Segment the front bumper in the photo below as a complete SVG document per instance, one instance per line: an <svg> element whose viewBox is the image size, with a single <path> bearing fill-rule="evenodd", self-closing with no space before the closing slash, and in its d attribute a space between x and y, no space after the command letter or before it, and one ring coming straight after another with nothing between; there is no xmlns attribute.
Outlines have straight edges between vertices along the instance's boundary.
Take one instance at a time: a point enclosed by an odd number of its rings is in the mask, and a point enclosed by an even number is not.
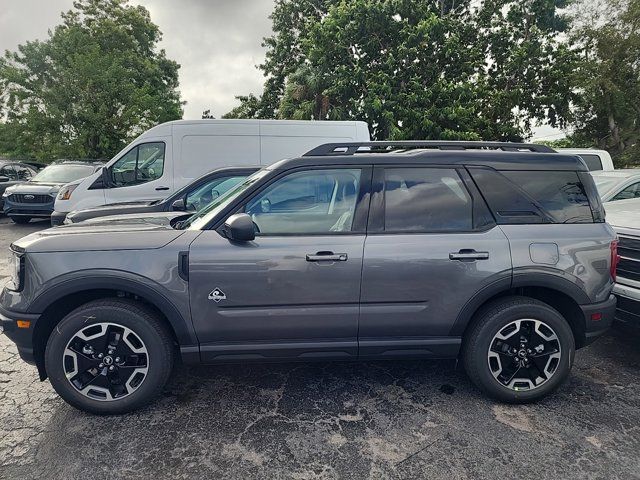
<svg viewBox="0 0 640 480"><path fill-rule="evenodd" d="M585 305L580 305L585 321L585 331L584 346L588 345L604 334L611 326L615 317L617 300L614 295L610 295L609 299L603 302Z"/></svg>
<svg viewBox="0 0 640 480"><path fill-rule="evenodd" d="M616 319L626 322L633 323L640 326L640 288L620 283L616 283L612 292L618 297L618 302L616 314Z"/></svg>
<svg viewBox="0 0 640 480"><path fill-rule="evenodd" d="M33 341L33 329L40 315L36 314L26 314L10 311L0 306L0 333L3 333L16 344L20 356L26 363L35 364ZM29 322L29 326L25 328L18 327L18 321L25 322Z"/></svg>
<svg viewBox="0 0 640 480"><path fill-rule="evenodd" d="M16 217L20 216L24 217L41 218L48 218L50 217L54 207L54 198L51 198L51 201L47 203L20 203L11 201L8 196L7 198L5 198L3 210L5 214L10 217Z"/></svg>
<svg viewBox="0 0 640 480"><path fill-rule="evenodd" d="M58 226L63 224L66 218L68 212L59 212L54 210L51 214L51 225L54 226Z"/></svg>

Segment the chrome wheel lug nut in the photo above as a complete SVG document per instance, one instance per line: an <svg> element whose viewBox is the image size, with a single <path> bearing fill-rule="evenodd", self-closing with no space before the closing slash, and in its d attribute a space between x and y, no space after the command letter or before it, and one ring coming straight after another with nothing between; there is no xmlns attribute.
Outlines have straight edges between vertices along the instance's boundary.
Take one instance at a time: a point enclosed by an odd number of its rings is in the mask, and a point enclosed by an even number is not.
<svg viewBox="0 0 640 480"><path fill-rule="evenodd" d="M109 368L110 371L113 371L115 368L112 364Z"/></svg>
<svg viewBox="0 0 640 480"><path fill-rule="evenodd" d="M103 368L104 367L104 363L100 363L99 366L99 368Z"/></svg>
<svg viewBox="0 0 640 480"><path fill-rule="evenodd" d="M102 359L104 356L104 354L103 353L99 353L98 356L98 358Z"/></svg>
<svg viewBox="0 0 640 480"><path fill-rule="evenodd" d="M120 357L116 357L115 360L116 362L120 362L121 360L121 358Z"/></svg>

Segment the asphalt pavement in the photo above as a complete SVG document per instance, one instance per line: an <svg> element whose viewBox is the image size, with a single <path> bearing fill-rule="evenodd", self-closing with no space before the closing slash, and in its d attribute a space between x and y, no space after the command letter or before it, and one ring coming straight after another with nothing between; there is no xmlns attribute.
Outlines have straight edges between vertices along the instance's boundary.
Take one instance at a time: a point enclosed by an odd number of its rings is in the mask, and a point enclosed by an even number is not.
<svg viewBox="0 0 640 480"><path fill-rule="evenodd" d="M640 329L618 324L606 337L577 353L571 379L556 393L539 403L512 407L486 399L474 388L456 362L399 361L360 363L311 363L177 368L161 398L143 410L123 416L100 417L82 413L64 403L47 382L39 382L35 368L20 361L13 343L0 334L0 479L98 479L275 478L308 479L338 478L511 479L640 479ZM0 277L9 275L8 245L17 238L47 226L44 222L15 226L4 218L0 219Z"/></svg>

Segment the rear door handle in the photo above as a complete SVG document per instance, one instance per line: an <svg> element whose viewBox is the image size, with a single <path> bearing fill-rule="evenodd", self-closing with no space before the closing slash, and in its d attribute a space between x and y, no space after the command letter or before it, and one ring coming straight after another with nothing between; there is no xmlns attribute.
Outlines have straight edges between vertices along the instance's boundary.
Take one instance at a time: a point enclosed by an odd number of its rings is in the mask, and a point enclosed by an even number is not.
<svg viewBox="0 0 640 480"><path fill-rule="evenodd" d="M479 260L485 260L489 259L489 252L478 252L472 249L462 249L458 252L454 252L449 254L450 260L465 261L469 262Z"/></svg>
<svg viewBox="0 0 640 480"><path fill-rule="evenodd" d="M161 187L156 187L155 190L158 191L168 191L169 189L169 187L159 186Z"/></svg>
<svg viewBox="0 0 640 480"><path fill-rule="evenodd" d="M318 252L315 254L306 254L306 261L311 262L323 262L325 261L330 262L347 261L348 257L347 253L340 253L336 254L332 252L326 252Z"/></svg>

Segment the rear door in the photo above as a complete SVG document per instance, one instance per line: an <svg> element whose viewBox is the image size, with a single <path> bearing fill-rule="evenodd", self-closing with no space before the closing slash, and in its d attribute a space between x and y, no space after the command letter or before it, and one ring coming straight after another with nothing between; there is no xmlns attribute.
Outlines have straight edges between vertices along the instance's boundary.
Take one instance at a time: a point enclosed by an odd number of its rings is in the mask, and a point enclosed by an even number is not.
<svg viewBox="0 0 640 480"><path fill-rule="evenodd" d="M511 261L508 240L495 224L483 200L463 169L414 166L376 167L373 184L374 189L364 256L359 334L359 352L361 357L417 355L445 357L457 354L461 339L448 337L458 316L465 304L484 288L497 282L510 283Z"/></svg>

